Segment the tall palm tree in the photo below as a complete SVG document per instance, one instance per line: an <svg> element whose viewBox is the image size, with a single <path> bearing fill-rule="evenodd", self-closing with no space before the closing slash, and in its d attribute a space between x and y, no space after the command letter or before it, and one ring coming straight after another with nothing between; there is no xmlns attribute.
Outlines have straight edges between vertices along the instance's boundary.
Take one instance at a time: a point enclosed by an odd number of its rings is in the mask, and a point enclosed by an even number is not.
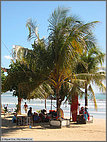
<svg viewBox="0 0 107 142"><path fill-rule="evenodd" d="M85 51L87 46L91 43L89 41L93 41L91 30L91 28L99 21L96 21L84 24L84 23L78 20L79 19L72 16L68 16L69 9L63 8L57 7L59 8L55 9L48 21L49 21L49 32L50 30L49 36L46 43L45 43L43 39L40 40L36 28L37 30L37 24L36 26L30 21L26 24L29 30L29 38L34 37L34 34L37 40L35 40L33 47L37 52L37 48L41 48L42 45L49 55L49 59L48 61L46 57L46 61L44 65L48 66L47 67L48 72L49 76L48 79L50 83L55 89L55 91L57 99L57 111L59 116L59 111L60 103L59 105L60 94L59 94L61 87L62 86L64 82L69 82L70 79L72 81L69 83L73 83L72 80L72 79L74 75L72 70L76 59L78 54L82 54L84 49ZM41 61L40 58L39 59L37 55L36 61L38 62L37 60ZM35 56L36 52L34 52L33 56ZM40 68L44 67L40 65L41 66ZM87 38L87 42L86 41Z"/></svg>
<svg viewBox="0 0 107 142"><path fill-rule="evenodd" d="M65 82L69 82L69 79L73 80L73 65L75 62L77 54L82 54L83 50L86 50L86 46L89 44L88 41L93 41L91 31L90 33L91 28L94 24L98 22L99 21L96 21L89 23L84 24L76 18L72 16L68 16L68 9L57 7L59 8L53 11L52 15L49 20L49 28L50 32L49 37L49 41L51 45L53 57L54 57L53 64L54 62L54 67L49 79L56 89L57 99L57 111L59 111L59 91L61 87L61 85ZM87 38L87 43L85 42L86 40ZM73 83L72 80L71 83Z"/></svg>
<svg viewBox="0 0 107 142"><path fill-rule="evenodd" d="M84 53L82 56L80 56L79 60L76 65L75 71L77 74L76 73L77 78L85 79L85 106L88 106L88 89L92 94L95 105L96 110L97 108L97 107L94 91L93 91L91 83L95 83L97 85L102 89L105 90L105 86L103 85L102 81L105 80L106 75L105 72L99 72L99 67L98 67L100 64L101 66L104 61L105 54L100 51L99 48L94 47L90 48L85 52Z"/></svg>
<svg viewBox="0 0 107 142"><path fill-rule="evenodd" d="M84 92L80 88L85 89L85 106L89 105L88 104L88 92L92 93L91 94L91 99L92 97L94 102L95 108L96 109L97 109L97 105L96 101L95 94L92 88L92 83L96 84L101 89L104 91L106 89L103 83L102 83L105 79L106 75L104 71L102 72L100 71L99 73L99 68L98 66L100 63L101 65L104 60L105 53L104 55L98 48L94 47L91 48L90 48L81 56L79 55L80 58L75 63L74 69L75 73L76 79L73 86L70 86L71 88L67 96L67 100L72 104L71 106L72 116L72 120L75 121L76 119L78 103L78 95L81 96L79 95L83 96Z"/></svg>

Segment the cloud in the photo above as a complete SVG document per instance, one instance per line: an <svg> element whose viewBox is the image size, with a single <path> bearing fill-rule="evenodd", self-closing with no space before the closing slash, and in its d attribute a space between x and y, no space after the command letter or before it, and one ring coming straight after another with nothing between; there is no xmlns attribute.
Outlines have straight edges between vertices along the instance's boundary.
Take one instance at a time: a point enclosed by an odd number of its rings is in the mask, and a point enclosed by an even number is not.
<svg viewBox="0 0 107 142"><path fill-rule="evenodd" d="M9 56L4 56L4 58L8 59L8 60L13 58L11 57L8 55Z"/></svg>

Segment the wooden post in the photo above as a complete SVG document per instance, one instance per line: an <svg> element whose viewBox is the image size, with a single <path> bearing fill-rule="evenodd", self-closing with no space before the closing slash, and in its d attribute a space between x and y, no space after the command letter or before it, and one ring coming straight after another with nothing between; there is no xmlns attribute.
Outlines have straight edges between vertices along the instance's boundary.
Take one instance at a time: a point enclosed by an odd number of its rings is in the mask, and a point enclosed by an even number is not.
<svg viewBox="0 0 107 142"><path fill-rule="evenodd" d="M52 95L51 97L51 111L52 109Z"/></svg>
<svg viewBox="0 0 107 142"><path fill-rule="evenodd" d="M70 122L71 120L71 102L70 104Z"/></svg>
<svg viewBox="0 0 107 142"><path fill-rule="evenodd" d="M21 114L21 98L18 97L18 114Z"/></svg>
<svg viewBox="0 0 107 142"><path fill-rule="evenodd" d="M88 102L87 93L87 80L85 83L85 106L88 106Z"/></svg>
<svg viewBox="0 0 107 142"><path fill-rule="evenodd" d="M45 110L46 108L46 95L45 97Z"/></svg>
<svg viewBox="0 0 107 142"><path fill-rule="evenodd" d="M56 101L57 105L57 115L59 119L60 113L59 115L60 111L59 100L59 92L58 87L56 92L57 92L56 94L57 98L57 103Z"/></svg>

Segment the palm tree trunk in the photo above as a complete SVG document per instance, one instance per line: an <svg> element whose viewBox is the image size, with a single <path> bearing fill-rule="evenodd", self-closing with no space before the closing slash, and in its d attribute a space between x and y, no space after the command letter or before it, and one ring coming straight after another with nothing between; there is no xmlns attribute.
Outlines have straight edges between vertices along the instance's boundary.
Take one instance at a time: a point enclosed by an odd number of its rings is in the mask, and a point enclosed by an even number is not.
<svg viewBox="0 0 107 142"><path fill-rule="evenodd" d="M76 122L75 121L77 120L77 116L78 104L78 93L75 92L73 96L72 94L72 100L71 107L72 117L72 121Z"/></svg>
<svg viewBox="0 0 107 142"><path fill-rule="evenodd" d="M70 122L71 120L71 102L70 104Z"/></svg>
<svg viewBox="0 0 107 142"><path fill-rule="evenodd" d="M85 106L88 106L88 102L87 89L87 82L85 82Z"/></svg>
<svg viewBox="0 0 107 142"><path fill-rule="evenodd" d="M18 112L16 113L21 114L21 98L18 97Z"/></svg>
<svg viewBox="0 0 107 142"><path fill-rule="evenodd" d="M60 114L60 110L59 97L59 92L58 87L56 90L57 102L56 101L57 105L56 103L57 107L57 115L59 119Z"/></svg>
<svg viewBox="0 0 107 142"><path fill-rule="evenodd" d="M45 97L45 110L46 108L46 95Z"/></svg>
<svg viewBox="0 0 107 142"><path fill-rule="evenodd" d="M52 96L51 98L51 111L52 109Z"/></svg>

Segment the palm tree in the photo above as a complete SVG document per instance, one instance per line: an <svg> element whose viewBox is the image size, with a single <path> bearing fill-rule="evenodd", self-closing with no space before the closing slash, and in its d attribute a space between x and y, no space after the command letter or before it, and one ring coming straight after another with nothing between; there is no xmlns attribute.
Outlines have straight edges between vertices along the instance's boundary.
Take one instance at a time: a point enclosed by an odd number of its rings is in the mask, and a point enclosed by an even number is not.
<svg viewBox="0 0 107 142"><path fill-rule="evenodd" d="M91 99L92 97L94 102L95 108L96 110L97 108L96 100L95 98L95 94L92 88L92 85L90 84L94 83L97 84L100 88L101 89L105 90L106 89L102 82L104 79L105 81L105 71L101 72L97 71L99 70L98 64L99 65L100 63L101 65L104 60L105 53L104 55L98 48L94 47L90 47L82 56L80 55L78 55L78 58L77 62L75 62L74 70L75 72L76 79L73 86L69 86L71 87L71 90L70 90L66 100L68 100L72 105L71 104L72 112L72 117L74 122L76 119L78 103L78 95L81 96L79 95L83 96L84 92L80 88L85 89L85 106L89 105L88 104L88 92L92 93L91 94Z"/></svg>
<svg viewBox="0 0 107 142"><path fill-rule="evenodd" d="M77 78L84 79L85 79L85 106L88 106L88 89L92 94L95 105L96 110L97 108L97 107L94 91L93 91L91 83L94 83L102 89L105 90L105 86L103 85L102 81L105 80L105 76L106 76L105 72L99 72L99 67L98 67L100 64L101 66L104 61L105 54L101 52L98 48L94 47L87 49L87 52L84 52L84 53L80 58L76 65L75 71L77 74L76 73Z"/></svg>
<svg viewBox="0 0 107 142"><path fill-rule="evenodd" d="M54 92L50 85L49 85L47 81L45 81L37 87L36 86L36 90L35 88L31 93L32 96L36 98L43 99L45 99L45 109L47 109L46 106L46 99L49 98L50 95L54 94Z"/></svg>
<svg viewBox="0 0 107 142"><path fill-rule="evenodd" d="M84 24L80 21L72 16L67 16L68 12L68 9L60 8L56 9L52 14L52 15L49 20L49 28L50 32L49 39L50 45L51 43L52 53L54 58L53 63L54 61L54 68L50 75L50 77L49 79L54 87L56 88L57 100L57 112L59 109L59 91L61 87L64 82L69 82L69 79L73 80L73 65L75 62L75 61L77 54L82 54L83 50L86 50L86 46L89 45L90 42L88 42L93 40L92 37L90 30L93 25L99 21L96 21L89 23ZM84 41L87 39L87 42ZM73 83L72 80L71 83Z"/></svg>
<svg viewBox="0 0 107 142"><path fill-rule="evenodd" d="M12 53L12 57L13 59L12 60L16 62L16 60L21 61L22 61L23 57L25 57L27 55L28 49L18 45L13 45Z"/></svg>
<svg viewBox="0 0 107 142"><path fill-rule="evenodd" d="M35 26L32 21L28 21L28 23L26 24L29 30L29 38L34 37L34 35L36 39L34 42L33 48L34 50L33 59L36 59L32 63L33 66L35 61L36 61L36 66L39 60L40 61L44 64L46 68L47 66L46 70L48 70L48 75L49 75L48 79L50 83L55 89L56 96L57 100L57 111L59 116L59 111L60 105L59 103L61 86L62 86L64 82L73 83L72 80L72 79L74 76L73 67L78 54L82 54L84 49L85 50L86 50L86 46L88 46L93 39L92 36L91 29L94 25L95 24L99 22L97 21L96 21L89 23L84 24L84 23L78 20L79 19L72 16L68 16L68 14L69 10L65 8L59 8L55 9L48 21L49 21L49 29L50 31L49 36L47 40L49 41L45 42L44 39L39 40L39 35L37 32L37 25ZM49 56L48 61L46 57L45 63L44 61L43 63L43 59L39 59L43 56L38 56L35 51L40 50L39 48L44 49L48 54L49 52ZM39 64L39 69L44 67L43 64ZM37 65L35 68L37 69ZM71 80L71 82L68 81ZM87 43L86 41L87 38ZM36 54L37 56L35 57Z"/></svg>

